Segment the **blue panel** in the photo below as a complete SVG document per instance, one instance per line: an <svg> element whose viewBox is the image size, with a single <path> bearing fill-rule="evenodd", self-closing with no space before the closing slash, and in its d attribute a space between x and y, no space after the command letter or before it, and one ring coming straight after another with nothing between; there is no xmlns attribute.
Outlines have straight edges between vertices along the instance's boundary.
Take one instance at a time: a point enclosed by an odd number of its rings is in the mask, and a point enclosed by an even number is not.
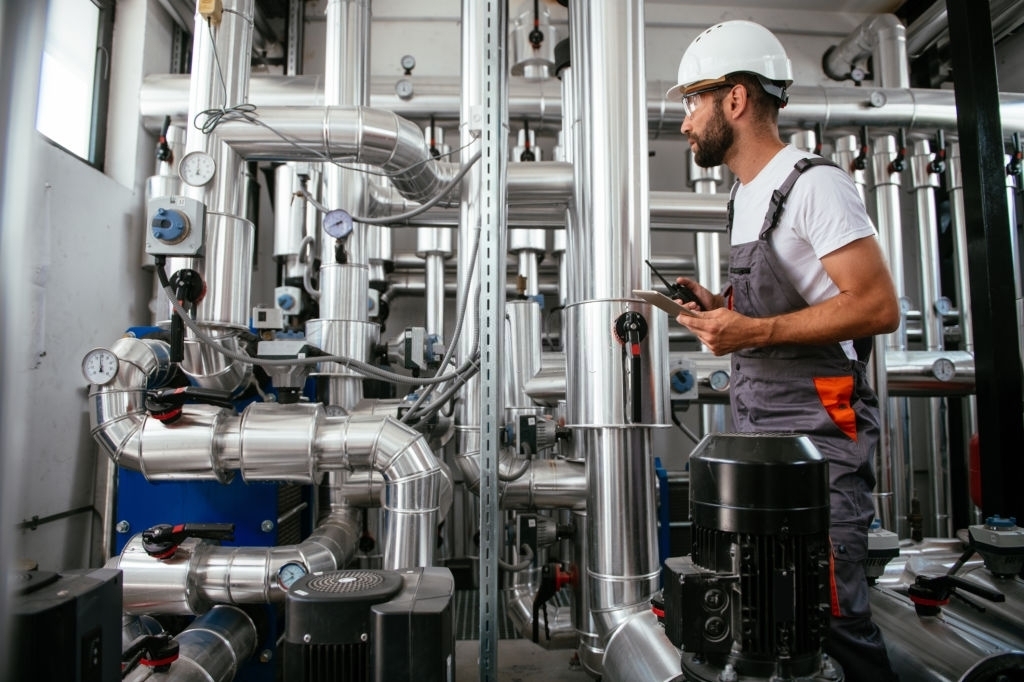
<svg viewBox="0 0 1024 682"><path fill-rule="evenodd" d="M128 522L128 532L115 533L115 552L120 553L130 538L156 524L201 523L235 523L235 540L222 544L238 546L271 546L277 544L277 483L246 483L238 476L228 485L212 481L166 482L150 483L140 473L119 469L115 523ZM267 519L274 523L270 532L264 532L260 526Z"/></svg>

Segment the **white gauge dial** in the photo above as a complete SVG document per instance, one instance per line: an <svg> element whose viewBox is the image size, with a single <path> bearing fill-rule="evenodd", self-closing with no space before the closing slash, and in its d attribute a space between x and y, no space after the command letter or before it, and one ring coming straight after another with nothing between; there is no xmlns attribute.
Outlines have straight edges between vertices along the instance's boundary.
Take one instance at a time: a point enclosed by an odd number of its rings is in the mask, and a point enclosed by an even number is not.
<svg viewBox="0 0 1024 682"><path fill-rule="evenodd" d="M288 590L294 583L307 574L307 570L305 566L297 562L288 562L280 567L278 571L277 578L278 583L284 590Z"/></svg>
<svg viewBox="0 0 1024 682"><path fill-rule="evenodd" d="M216 163L212 156L203 150L196 150L185 155L181 160L179 166L179 175L183 182L191 186L200 187L210 182L216 173Z"/></svg>
<svg viewBox="0 0 1024 682"><path fill-rule="evenodd" d="M956 371L954 363L949 359L944 357L935 360L932 366L932 372L936 379L940 381L946 382L951 380L955 377Z"/></svg>
<svg viewBox="0 0 1024 682"><path fill-rule="evenodd" d="M414 87L411 80L404 78L396 81L395 90L396 94L400 99L407 100L413 97L414 91Z"/></svg>
<svg viewBox="0 0 1024 682"><path fill-rule="evenodd" d="M84 376L89 383L97 385L104 385L110 382L116 377L119 367L119 360L113 352L105 348L96 348L88 352L82 360L82 371Z"/></svg>

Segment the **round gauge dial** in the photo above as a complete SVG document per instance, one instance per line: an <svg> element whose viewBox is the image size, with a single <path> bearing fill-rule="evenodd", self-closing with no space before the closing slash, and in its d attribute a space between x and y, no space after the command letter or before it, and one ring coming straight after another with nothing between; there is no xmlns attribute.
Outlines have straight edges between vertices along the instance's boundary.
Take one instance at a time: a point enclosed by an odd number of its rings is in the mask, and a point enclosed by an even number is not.
<svg viewBox="0 0 1024 682"><path fill-rule="evenodd" d="M200 187L210 182L216 173L216 163L212 156L204 151L198 150L189 153L181 159L179 167L179 175L183 182L191 186Z"/></svg>
<svg viewBox="0 0 1024 682"><path fill-rule="evenodd" d="M936 379L945 382L952 380L956 374L955 365L949 358L939 358L932 364L932 372Z"/></svg>
<svg viewBox="0 0 1024 682"><path fill-rule="evenodd" d="M413 55L405 54L407 55L402 56L400 62L402 69L408 72L412 71L416 65L416 61Z"/></svg>
<svg viewBox="0 0 1024 682"><path fill-rule="evenodd" d="M715 370L708 377L710 387L716 391L726 391L729 387L730 381L730 377L729 373L723 370Z"/></svg>
<svg viewBox="0 0 1024 682"><path fill-rule="evenodd" d="M411 80L403 78L396 82L395 89L396 94L400 99L407 100L413 96L414 90L413 82Z"/></svg>
<svg viewBox="0 0 1024 682"><path fill-rule="evenodd" d="M82 360L82 371L84 376L89 383L97 385L104 385L110 382L116 377L119 367L119 360L113 352L105 348L96 348L89 351Z"/></svg>
<svg viewBox="0 0 1024 682"><path fill-rule="evenodd" d="M280 567L277 574L277 579L278 583L283 590L289 590L294 583L307 574L307 569L303 564L296 562L288 562Z"/></svg>
<svg viewBox="0 0 1024 682"><path fill-rule="evenodd" d="M353 221L351 215L347 212L341 209L334 209L325 214L322 221L324 230L328 235L337 239L346 239L353 230Z"/></svg>

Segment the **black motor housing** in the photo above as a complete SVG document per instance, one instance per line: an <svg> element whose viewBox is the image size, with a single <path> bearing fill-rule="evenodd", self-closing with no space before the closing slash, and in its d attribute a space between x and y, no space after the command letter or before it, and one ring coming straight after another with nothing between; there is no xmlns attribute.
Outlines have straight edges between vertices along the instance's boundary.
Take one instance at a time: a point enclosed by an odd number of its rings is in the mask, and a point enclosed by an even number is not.
<svg viewBox="0 0 1024 682"><path fill-rule="evenodd" d="M837 666L822 660L822 647L829 623L829 503L828 462L805 435L775 434L710 434L698 445L690 459L690 512L693 525L693 543L690 557L666 560L663 572L666 634L682 651L683 672L693 680L716 680L727 667L742 676L790 679L818 674L823 664L830 666L829 677L836 680Z"/></svg>

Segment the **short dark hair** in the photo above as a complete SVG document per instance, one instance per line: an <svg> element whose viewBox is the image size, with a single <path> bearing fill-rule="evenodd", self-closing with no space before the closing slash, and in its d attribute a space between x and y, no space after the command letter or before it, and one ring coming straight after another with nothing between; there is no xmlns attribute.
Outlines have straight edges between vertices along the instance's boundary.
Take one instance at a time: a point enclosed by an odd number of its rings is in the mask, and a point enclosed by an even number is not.
<svg viewBox="0 0 1024 682"><path fill-rule="evenodd" d="M747 92L747 97L753 109L762 115L769 117L771 121L777 122L779 110L782 104L780 99L766 92L759 77L753 73L743 72L735 72L726 77L727 81L743 85Z"/></svg>

